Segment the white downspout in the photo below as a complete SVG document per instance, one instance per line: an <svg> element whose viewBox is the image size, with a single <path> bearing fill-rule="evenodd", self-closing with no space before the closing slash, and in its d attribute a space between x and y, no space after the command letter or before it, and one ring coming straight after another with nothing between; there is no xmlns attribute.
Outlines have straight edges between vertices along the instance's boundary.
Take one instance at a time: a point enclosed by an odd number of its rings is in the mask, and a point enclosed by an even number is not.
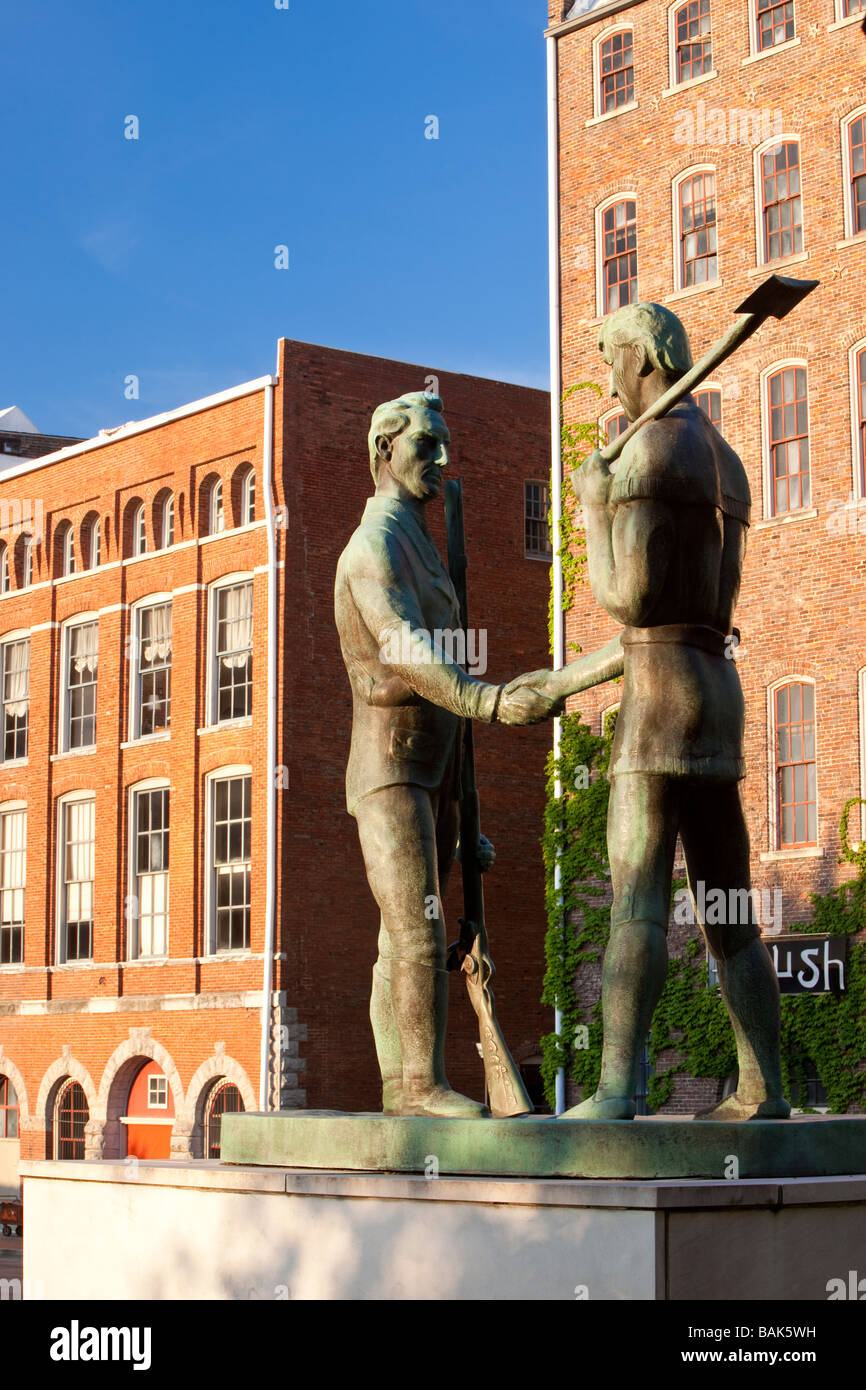
<svg viewBox="0 0 866 1390"><path fill-rule="evenodd" d="M265 1112L269 1107L269 1071L272 988L276 933L276 786L277 750L277 678L278 634L277 607L278 589L276 527L273 496L274 466L274 393L276 378L271 378L264 390L263 488L268 552L267 639L267 739L265 936L262 989L259 1109Z"/></svg>
<svg viewBox="0 0 866 1390"><path fill-rule="evenodd" d="M552 626L554 669L559 670L564 664L563 571L559 550L560 521L562 513L561 404L562 391L561 360L559 156L558 50L556 38L548 36L547 43L548 170L550 380L551 404L551 518L553 535ZM559 1067L556 1076L556 1115L560 1114L566 1109L565 1070ZM555 719L553 730L553 755L558 759L561 745L561 720ZM558 861L555 867L555 890L561 898L561 865ZM555 1013L555 1033L560 1036L562 1029L562 1014L558 1008ZM555 798L560 799L562 793L561 782L557 776L554 788Z"/></svg>

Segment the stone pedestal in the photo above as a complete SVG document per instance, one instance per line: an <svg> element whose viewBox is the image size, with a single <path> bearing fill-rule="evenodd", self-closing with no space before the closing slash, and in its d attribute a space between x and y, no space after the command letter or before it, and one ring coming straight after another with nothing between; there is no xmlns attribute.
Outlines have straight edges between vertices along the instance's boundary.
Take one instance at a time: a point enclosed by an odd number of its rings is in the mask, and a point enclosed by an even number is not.
<svg viewBox="0 0 866 1390"><path fill-rule="evenodd" d="M462 1177L336 1172L199 1163L28 1162L22 1163L25 1209L24 1284L50 1299L587 1300L827 1300L830 1280L849 1281L850 1270L866 1274L866 1177L651 1181Z"/></svg>

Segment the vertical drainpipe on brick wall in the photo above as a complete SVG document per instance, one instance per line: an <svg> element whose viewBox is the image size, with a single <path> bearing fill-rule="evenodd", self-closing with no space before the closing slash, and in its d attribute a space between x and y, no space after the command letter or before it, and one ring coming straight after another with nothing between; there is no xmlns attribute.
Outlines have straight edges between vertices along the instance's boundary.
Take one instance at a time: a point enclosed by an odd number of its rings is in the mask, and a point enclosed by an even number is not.
<svg viewBox="0 0 866 1390"><path fill-rule="evenodd" d="M276 524L274 508L274 378L264 387L263 488L268 549L267 722L266 898L265 935L262 992L259 1110L269 1110L269 1079L271 1008L276 931L276 813L277 721L277 667L278 645L277 603L278 587Z"/></svg>
<svg viewBox="0 0 866 1390"><path fill-rule="evenodd" d="M561 374L560 231L559 192L559 120L557 39L548 36L547 44L548 158L549 283L551 424L551 522L553 551L552 596L553 614L552 653L554 669L559 670L564 664L563 571L560 551L560 521L562 509L561 406L562 387ZM566 1109L564 1068L558 1068L556 1076L556 1115L560 1114ZM554 757L559 758L561 739L561 720L556 718L553 729ZM557 894L561 894L561 865L558 861L555 867L555 887ZM562 1012L557 1008L555 1014L555 1031L558 1036L562 1030ZM561 798L561 782L557 775L554 786L555 798Z"/></svg>

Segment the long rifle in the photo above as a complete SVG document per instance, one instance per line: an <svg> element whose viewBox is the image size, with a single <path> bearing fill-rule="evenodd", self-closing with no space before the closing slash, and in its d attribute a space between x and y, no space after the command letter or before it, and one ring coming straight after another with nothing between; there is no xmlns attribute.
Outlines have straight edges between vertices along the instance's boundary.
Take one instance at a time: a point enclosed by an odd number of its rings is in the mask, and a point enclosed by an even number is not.
<svg viewBox="0 0 866 1390"><path fill-rule="evenodd" d="M476 778L472 720L466 719L464 723L460 784L460 852L465 916L459 919L462 936L449 950L449 969L462 969L465 975L470 999L478 1017L482 1055L490 1109L495 1117L510 1117L531 1113L533 1108L519 1071L509 1051L496 1016L494 997L491 984L495 971L489 952L485 921L482 876L476 852L480 833L480 814ZM458 597L461 624L468 644L467 560L465 548L462 483L458 480L448 480L445 485L448 567Z"/></svg>

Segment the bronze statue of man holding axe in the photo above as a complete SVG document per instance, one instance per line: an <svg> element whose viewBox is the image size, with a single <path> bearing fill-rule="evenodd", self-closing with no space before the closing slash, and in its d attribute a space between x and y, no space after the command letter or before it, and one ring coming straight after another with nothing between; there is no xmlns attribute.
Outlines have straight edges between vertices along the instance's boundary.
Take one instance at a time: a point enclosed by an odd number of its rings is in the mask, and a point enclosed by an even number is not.
<svg viewBox="0 0 866 1390"><path fill-rule="evenodd" d="M751 500L747 477L740 460L688 393L769 317L782 318L816 285L772 276L739 308L741 315L719 344L694 367L687 333L677 316L655 303L635 303L616 312L602 325L598 344L611 370L611 394L619 399L632 425L615 442L594 453L572 476L586 525L589 582L599 604L622 625L624 682L611 759L608 846L613 894L610 937L603 968L604 1045L599 1090L566 1114L566 1119L632 1119L639 1058L667 976L666 932L676 839L681 836L692 892L700 881L735 906L724 922L702 922L736 1038L740 1072L736 1092L702 1117L717 1119L786 1118L791 1111L782 1093L779 1051L779 1001L776 975L754 916L750 887L749 840L737 783L744 777L742 691L732 652L733 616L740 586ZM568 666L560 672L525 676L525 684L558 699L571 691Z"/></svg>

